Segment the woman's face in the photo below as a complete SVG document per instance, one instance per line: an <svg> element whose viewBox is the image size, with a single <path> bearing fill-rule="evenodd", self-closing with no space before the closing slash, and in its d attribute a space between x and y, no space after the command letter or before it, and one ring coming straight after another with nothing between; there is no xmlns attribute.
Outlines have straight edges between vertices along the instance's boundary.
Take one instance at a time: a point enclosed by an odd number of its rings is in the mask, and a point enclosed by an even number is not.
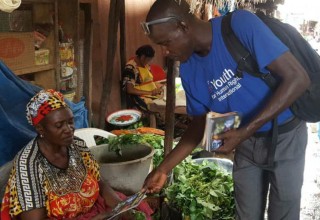
<svg viewBox="0 0 320 220"><path fill-rule="evenodd" d="M140 62L142 66L146 66L148 64L152 61L153 57L148 57L144 55L143 54L140 58Z"/></svg>
<svg viewBox="0 0 320 220"><path fill-rule="evenodd" d="M61 108L51 112L47 115L45 117L38 125L37 128L36 126L38 132L43 135L43 138L48 142L54 145L63 146L70 146L73 140L73 136L75 128L74 127L74 119L72 111L68 108Z"/></svg>

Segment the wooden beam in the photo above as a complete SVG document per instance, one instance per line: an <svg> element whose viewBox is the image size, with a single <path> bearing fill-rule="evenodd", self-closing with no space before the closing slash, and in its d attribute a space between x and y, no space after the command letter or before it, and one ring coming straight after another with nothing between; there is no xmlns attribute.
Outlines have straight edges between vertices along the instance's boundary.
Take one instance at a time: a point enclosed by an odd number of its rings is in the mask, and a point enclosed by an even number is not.
<svg viewBox="0 0 320 220"><path fill-rule="evenodd" d="M172 149L174 136L174 124L175 116L174 118L175 102L175 75L176 77L174 65L175 64L173 60L169 59L168 62L167 83L166 105L165 120L165 129L164 150L164 154L165 156L169 154L169 153Z"/></svg>
<svg viewBox="0 0 320 220"><path fill-rule="evenodd" d="M99 120L99 128L103 129L105 126L105 118L107 106L108 102L109 103L111 91L114 72L113 71L114 60L117 46L117 37L120 14L119 12L122 4L124 4L124 0L111 0L110 5L109 17L108 30L107 53L106 72L106 76L104 77L103 88L100 103L101 103L100 107Z"/></svg>
<svg viewBox="0 0 320 220"><path fill-rule="evenodd" d="M121 81L124 68L127 61L126 54L126 24L125 19L126 21L125 10L125 4L124 2L121 6L120 11L120 43L120 77L119 75L120 81ZM127 97L126 90L125 92L122 88L122 85L120 85L121 103L121 107L125 109L126 107L127 109Z"/></svg>
<svg viewBox="0 0 320 220"><path fill-rule="evenodd" d="M92 9L92 5L89 3L81 3L80 6L81 8L84 12L85 17L84 38L83 59L83 94L84 92L86 106L88 110L88 117L89 125L91 125L92 117L92 63L92 52L93 38L92 17L91 13Z"/></svg>

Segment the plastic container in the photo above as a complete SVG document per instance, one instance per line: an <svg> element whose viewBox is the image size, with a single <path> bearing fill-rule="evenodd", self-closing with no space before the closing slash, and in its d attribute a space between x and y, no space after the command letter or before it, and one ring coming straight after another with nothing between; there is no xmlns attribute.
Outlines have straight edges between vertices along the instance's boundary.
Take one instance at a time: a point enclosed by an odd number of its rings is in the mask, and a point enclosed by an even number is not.
<svg viewBox="0 0 320 220"><path fill-rule="evenodd" d="M145 145L133 145L122 149L122 156L118 156L115 152L108 150L108 145L99 145L90 148L91 151L100 165L100 171L102 179L104 179L108 181L112 188L128 195L133 194L139 191L142 187L145 179L148 174L151 170L154 151L152 147Z"/></svg>
<svg viewBox="0 0 320 220"><path fill-rule="evenodd" d="M44 65L49 64L49 57L50 51L47 49L40 49L35 51L35 65Z"/></svg>

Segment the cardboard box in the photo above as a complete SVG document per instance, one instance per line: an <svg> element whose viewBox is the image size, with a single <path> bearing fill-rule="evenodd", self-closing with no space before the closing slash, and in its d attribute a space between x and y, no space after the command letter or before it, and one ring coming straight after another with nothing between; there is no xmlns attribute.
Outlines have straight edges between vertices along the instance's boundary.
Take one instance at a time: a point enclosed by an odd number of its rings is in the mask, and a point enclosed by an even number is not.
<svg viewBox="0 0 320 220"><path fill-rule="evenodd" d="M16 70L34 66L35 64L35 56L34 41L34 37L33 32L4 32L0 34L0 43L1 47L0 52L0 59L12 70Z"/></svg>
<svg viewBox="0 0 320 220"><path fill-rule="evenodd" d="M35 65L42 65L49 64L49 50L47 49L40 49L35 51Z"/></svg>

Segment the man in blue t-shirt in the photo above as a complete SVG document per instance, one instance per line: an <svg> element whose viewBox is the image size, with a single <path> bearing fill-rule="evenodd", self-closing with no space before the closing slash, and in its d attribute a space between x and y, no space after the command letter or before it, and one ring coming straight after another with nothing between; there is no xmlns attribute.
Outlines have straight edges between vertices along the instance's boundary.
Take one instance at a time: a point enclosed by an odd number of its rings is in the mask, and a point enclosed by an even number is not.
<svg viewBox="0 0 320 220"><path fill-rule="evenodd" d="M290 220L299 219L301 190L303 179L305 149L307 142L307 130L305 122L299 121L284 131L280 128L297 121L288 107L305 91L310 82L307 73L285 46L254 14L243 10L238 10L233 14L231 24L236 35L257 61L261 74L273 73L279 80L277 88L273 91L260 79L245 73L242 78L235 76L237 64L225 46L221 33L221 17L213 19L209 22L198 19L189 12L189 5L183 0L179 1L171 0L158 0L153 4L146 18L146 22L142 24L145 32L153 42L162 46L167 56L181 62L180 72L183 86L187 97L187 112L193 119L185 133L176 147L164 160L157 169L150 173L145 182L144 188L149 192L158 192L163 186L167 177L167 173L192 152L202 139L205 125L205 116L208 111L223 113L234 111L240 112L242 116L241 128L228 131L216 137L223 140L223 145L215 151L223 153L235 152L233 176L235 189L236 219L251 220L264 219L267 196L269 191L268 218L273 220L280 219L286 219ZM272 166L268 166L268 153L271 146L271 139L272 121L276 117L278 122L279 131Z"/></svg>

